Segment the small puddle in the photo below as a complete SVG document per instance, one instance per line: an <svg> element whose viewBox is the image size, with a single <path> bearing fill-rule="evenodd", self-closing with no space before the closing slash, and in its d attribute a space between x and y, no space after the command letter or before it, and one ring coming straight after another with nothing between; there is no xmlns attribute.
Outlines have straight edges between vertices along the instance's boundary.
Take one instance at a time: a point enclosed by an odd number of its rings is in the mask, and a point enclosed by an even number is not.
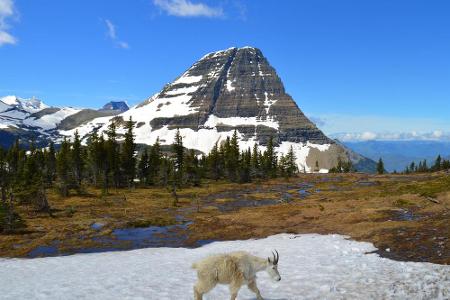
<svg viewBox="0 0 450 300"><path fill-rule="evenodd" d="M355 183L360 186L375 186L380 184L378 182L370 181L359 181Z"/></svg>
<svg viewBox="0 0 450 300"><path fill-rule="evenodd" d="M210 239L207 239L203 240L199 240L195 242L195 247L200 247L214 242L217 240Z"/></svg>
<svg viewBox="0 0 450 300"><path fill-rule="evenodd" d="M112 232L117 241L126 241L131 242L133 249L137 248L154 247L181 247L188 238L187 228L193 222L184 222L186 223L166 226L151 226L143 228L131 228L117 229Z"/></svg>
<svg viewBox="0 0 450 300"><path fill-rule="evenodd" d="M94 223L90 226L90 227L95 230L101 230L105 225L104 223L96 222Z"/></svg>
<svg viewBox="0 0 450 300"><path fill-rule="evenodd" d="M406 210L394 210L393 212L392 210L392 215L395 221L411 221L419 219L420 217L413 214L413 212Z"/></svg>
<svg viewBox="0 0 450 300"><path fill-rule="evenodd" d="M39 246L29 252L27 256L31 258L41 257L48 256L54 256L58 254L58 250L57 246Z"/></svg>
<svg viewBox="0 0 450 300"><path fill-rule="evenodd" d="M303 199L311 195L311 193L304 189L300 189L299 192L300 198Z"/></svg>

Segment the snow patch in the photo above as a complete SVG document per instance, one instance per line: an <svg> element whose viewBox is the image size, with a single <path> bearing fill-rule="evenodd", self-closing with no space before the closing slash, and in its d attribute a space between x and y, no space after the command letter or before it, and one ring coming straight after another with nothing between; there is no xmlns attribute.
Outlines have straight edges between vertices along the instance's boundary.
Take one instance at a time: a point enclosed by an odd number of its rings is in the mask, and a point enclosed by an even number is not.
<svg viewBox="0 0 450 300"><path fill-rule="evenodd" d="M69 256L33 259L0 259L0 286L7 287L2 290L2 299L8 300L17 299L160 299L193 299L192 288L196 280L196 271L191 269L192 263L209 255L241 250L249 251L254 254L263 257L269 256L272 249L277 249L280 254L279 269L282 278L281 282L273 282L265 272L259 273L257 282L264 299L450 299L450 266L426 263L400 262L382 258L375 254L365 254L377 249L370 243L352 241L341 235L326 235L310 234L302 235L280 234L263 239L255 240L216 242L196 249L176 248L149 248L130 251L83 254ZM229 298L228 286L219 285L205 296L206 300ZM256 298L244 285L238 295L238 300Z"/></svg>
<svg viewBox="0 0 450 300"><path fill-rule="evenodd" d="M235 87L232 86L233 82L234 81L228 80L227 79L226 85L227 91L230 92L236 89L235 88Z"/></svg>
<svg viewBox="0 0 450 300"><path fill-rule="evenodd" d="M190 84L198 82L202 79L203 76L189 76L185 74L182 75L184 76L182 76L175 81L172 85L179 84Z"/></svg>
<svg viewBox="0 0 450 300"><path fill-rule="evenodd" d="M270 107L275 103L276 103L277 100L269 100L269 96L268 92L264 92L265 98L264 103L265 109L267 116L269 113Z"/></svg>
<svg viewBox="0 0 450 300"><path fill-rule="evenodd" d="M174 95L185 94L189 94L194 92L197 91L200 86L197 86L193 85L195 86L190 86L176 89L172 89L168 91L165 92L166 95Z"/></svg>
<svg viewBox="0 0 450 300"><path fill-rule="evenodd" d="M259 118L255 117L235 117L221 118L214 115L210 115L204 125L204 126L209 127L214 127L220 124L225 125L233 126L244 125L252 125L256 126L261 125L277 129L279 128L279 123L271 119L263 120Z"/></svg>

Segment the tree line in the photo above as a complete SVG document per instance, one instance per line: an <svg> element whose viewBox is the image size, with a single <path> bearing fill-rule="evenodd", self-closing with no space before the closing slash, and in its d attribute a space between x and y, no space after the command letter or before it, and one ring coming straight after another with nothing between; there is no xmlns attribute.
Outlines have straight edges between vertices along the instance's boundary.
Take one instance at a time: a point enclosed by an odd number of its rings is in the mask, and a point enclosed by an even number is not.
<svg viewBox="0 0 450 300"><path fill-rule="evenodd" d="M450 159L448 160L441 157L441 155L438 155L434 162L429 166L426 159L423 160L418 163L414 162L415 161L411 162L408 166L406 166L403 172L405 174L417 173L436 172L444 170L449 170L450 168Z"/></svg>
<svg viewBox="0 0 450 300"><path fill-rule="evenodd" d="M138 153L133 130L134 124L131 118L124 124L125 132L119 139L115 122L111 122L104 133L93 132L84 146L77 130L71 139L64 138L57 148L53 142L45 148L37 148L31 143L30 149L22 149L17 141L8 149L0 149L0 231L22 224L20 218L14 211L14 205L27 204L34 206L36 210L45 212L51 215L51 209L46 196L48 189L55 189L65 198L71 193L82 194L87 186L93 186L101 189L105 196L110 188L131 188L137 186L165 186L177 199L176 190L186 186L199 186L203 180L224 180L233 182L244 183L259 179L294 176L298 171L295 154L291 147L286 155L277 156L271 137L264 152L256 145L250 149L240 149L237 132L220 143L216 143L209 153L203 154L184 148L182 135L177 131L173 142L169 149L163 149L158 138L153 145L143 147Z"/></svg>

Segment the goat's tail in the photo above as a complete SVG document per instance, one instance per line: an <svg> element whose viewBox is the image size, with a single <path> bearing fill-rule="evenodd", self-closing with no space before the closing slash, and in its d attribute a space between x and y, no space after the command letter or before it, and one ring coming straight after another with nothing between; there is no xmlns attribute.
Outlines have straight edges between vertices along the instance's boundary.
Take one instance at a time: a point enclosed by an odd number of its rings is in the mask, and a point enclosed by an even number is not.
<svg viewBox="0 0 450 300"><path fill-rule="evenodd" d="M193 263L191 266L192 269L197 269L198 265L197 267L197 263Z"/></svg>

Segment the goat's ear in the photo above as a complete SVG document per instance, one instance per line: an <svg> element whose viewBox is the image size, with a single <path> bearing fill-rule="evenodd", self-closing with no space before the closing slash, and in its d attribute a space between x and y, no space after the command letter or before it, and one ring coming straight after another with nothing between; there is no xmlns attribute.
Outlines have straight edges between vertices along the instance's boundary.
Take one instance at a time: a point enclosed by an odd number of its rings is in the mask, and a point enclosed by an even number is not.
<svg viewBox="0 0 450 300"><path fill-rule="evenodd" d="M271 260L270 257L267 258L269 264L270 262L271 264Z"/></svg>

